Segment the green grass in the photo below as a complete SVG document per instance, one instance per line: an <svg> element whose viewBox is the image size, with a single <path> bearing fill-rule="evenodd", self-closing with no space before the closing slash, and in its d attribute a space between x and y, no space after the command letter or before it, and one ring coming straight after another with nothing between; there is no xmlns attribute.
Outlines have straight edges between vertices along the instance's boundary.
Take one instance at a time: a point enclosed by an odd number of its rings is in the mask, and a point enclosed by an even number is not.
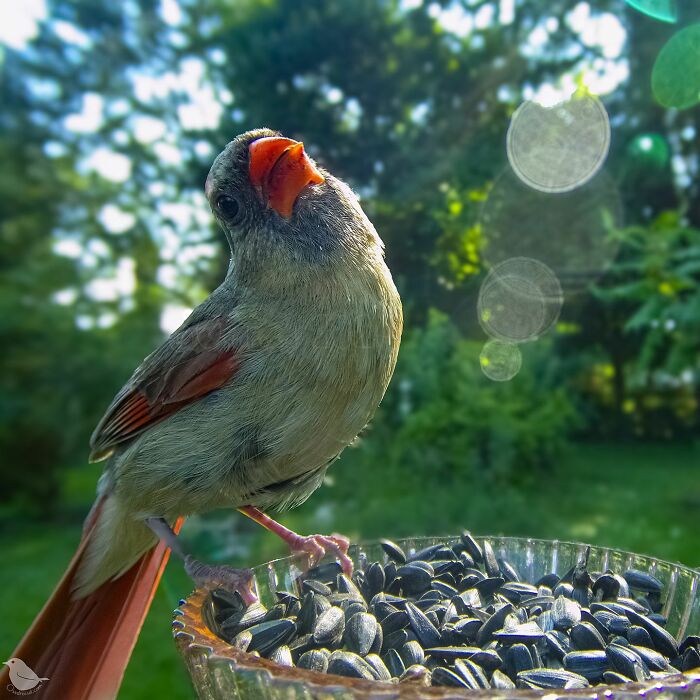
<svg viewBox="0 0 700 700"><path fill-rule="evenodd" d="M700 516L700 455L690 447L671 445L587 445L576 447L550 478L545 480L513 507L505 508L496 501L484 504L466 483L461 497L465 505L464 511L439 513L430 504L441 494L441 484L426 484L421 494L413 494L414 506L403 511L402 521L385 522L361 512L343 508L331 514L332 525L360 538L455 531L464 526L480 533L497 533L577 540L624 548L677 561L695 567L700 566L700 543L696 532ZM0 543L4 564L0 569L0 653L6 659L59 578L79 539L80 526L77 512L84 512L94 490L95 472L88 468L70 472L64 490L66 520L49 525L4 520ZM187 675L177 656L170 632L170 615L179 598L189 592L190 585L176 560L169 565L125 676L120 698L136 700L166 697L174 699L194 697ZM285 523L315 531L322 527L315 515L323 501L323 490L306 505L284 517ZM261 535L250 565L283 552L270 536ZM379 499L366 507L381 512L387 505Z"/></svg>

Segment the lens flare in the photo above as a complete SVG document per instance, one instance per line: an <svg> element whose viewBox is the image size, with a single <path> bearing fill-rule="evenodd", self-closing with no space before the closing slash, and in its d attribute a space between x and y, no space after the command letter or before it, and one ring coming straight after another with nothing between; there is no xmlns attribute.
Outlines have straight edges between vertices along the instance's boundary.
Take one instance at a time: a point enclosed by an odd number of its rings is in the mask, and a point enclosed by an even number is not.
<svg viewBox="0 0 700 700"><path fill-rule="evenodd" d="M550 193L566 192L581 186L590 180L602 166L609 150L610 140L610 125L606 111L599 99L589 94L575 94L569 100L547 108L532 101L524 102L513 115L507 134L507 156L513 171L525 184L539 191Z"/></svg>
<svg viewBox="0 0 700 700"><path fill-rule="evenodd" d="M668 108L686 109L700 103L700 22L687 27L673 35L660 51L653 66L651 82L653 94L658 103Z"/></svg>
<svg viewBox="0 0 700 700"><path fill-rule="evenodd" d="M496 340L490 340L485 343L480 354L480 365L483 373L491 380L501 382L508 381L515 377L521 368L522 362L522 357L519 349L517 345Z"/></svg>
<svg viewBox="0 0 700 700"><path fill-rule="evenodd" d="M544 264L536 260L525 258L515 258L503 262L490 271L480 290L477 303L478 320L485 333L493 338L514 343L519 343L535 340L548 331L558 318L563 302L562 288L553 272Z"/></svg>
<svg viewBox="0 0 700 700"><path fill-rule="evenodd" d="M624 0L629 6L648 16L661 21L672 23L676 22L678 18L676 4L675 0Z"/></svg>

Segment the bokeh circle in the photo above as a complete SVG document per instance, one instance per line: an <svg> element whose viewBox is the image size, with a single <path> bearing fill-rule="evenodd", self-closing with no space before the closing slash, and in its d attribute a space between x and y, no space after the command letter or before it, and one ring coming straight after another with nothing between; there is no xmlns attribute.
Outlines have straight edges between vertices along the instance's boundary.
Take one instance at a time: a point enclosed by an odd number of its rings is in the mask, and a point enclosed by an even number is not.
<svg viewBox="0 0 700 700"><path fill-rule="evenodd" d="M532 101L525 101L513 114L507 134L507 153L509 162L516 175L527 185L542 192L553 193L570 191L588 182L602 166L608 153L610 142L610 126L606 110L599 99L589 94L575 95L568 100L548 108Z"/></svg>
<svg viewBox="0 0 700 700"><path fill-rule="evenodd" d="M522 365L522 358L521 353L517 345L497 340L490 340L485 343L480 354L480 365L483 373L491 380L501 382L508 381L517 375Z"/></svg>
<svg viewBox="0 0 700 700"><path fill-rule="evenodd" d="M652 70L651 85L655 99L663 106L669 108L686 109L700 103L700 22L687 27L674 34L662 48L657 57Z"/></svg>
<svg viewBox="0 0 700 700"><path fill-rule="evenodd" d="M481 287L477 302L477 310L479 323L486 334L494 338L513 343L519 343L535 340L548 331L558 318L563 302L563 291L555 274L545 265L539 261L522 257L507 260L496 266L490 271Z"/></svg>
<svg viewBox="0 0 700 700"><path fill-rule="evenodd" d="M676 0L624 0L627 4L642 13L648 16L661 21L672 23L677 21L678 16L676 4Z"/></svg>

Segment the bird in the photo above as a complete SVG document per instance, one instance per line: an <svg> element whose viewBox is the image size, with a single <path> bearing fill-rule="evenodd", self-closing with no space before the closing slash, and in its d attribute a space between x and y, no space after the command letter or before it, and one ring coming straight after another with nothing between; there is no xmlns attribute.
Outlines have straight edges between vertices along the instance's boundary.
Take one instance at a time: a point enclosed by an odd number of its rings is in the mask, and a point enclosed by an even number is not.
<svg viewBox="0 0 700 700"><path fill-rule="evenodd" d="M368 424L388 387L397 359L403 323L401 300L385 261L384 244L349 186L313 161L302 143L265 127L235 137L215 159L205 182L204 193L230 247L230 261L224 280L166 341L142 362L111 403L91 437L91 461L107 460L79 547L61 582L15 652L53 677L44 698L113 698L170 551L182 558L187 571L198 584L219 580L249 601L256 599L250 570L206 565L185 549L177 533L184 517L218 508L234 508L285 540L293 551L304 551L312 564L328 551L349 571L348 540L342 536L298 535L266 514L301 504L321 485L328 468Z"/></svg>
<svg viewBox="0 0 700 700"><path fill-rule="evenodd" d="M40 677L26 664L19 658L14 657L3 663L8 667L10 681L17 691L26 691L34 689L41 682L51 680L45 677Z"/></svg>

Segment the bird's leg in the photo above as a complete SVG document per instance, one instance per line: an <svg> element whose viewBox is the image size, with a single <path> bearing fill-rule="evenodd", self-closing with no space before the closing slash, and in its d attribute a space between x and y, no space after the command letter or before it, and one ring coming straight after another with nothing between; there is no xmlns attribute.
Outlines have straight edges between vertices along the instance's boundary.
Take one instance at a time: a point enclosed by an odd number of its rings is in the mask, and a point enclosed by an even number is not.
<svg viewBox="0 0 700 700"><path fill-rule="evenodd" d="M179 558L183 560L186 573L199 585L213 583L219 583L229 590L238 591L246 604L257 602L258 598L254 591L254 581L252 571L248 569L235 569L224 565L217 566L205 564L196 559L184 550L181 539L172 529L165 519L156 517L150 517L145 520L147 525L159 539L165 543Z"/></svg>
<svg viewBox="0 0 700 700"><path fill-rule="evenodd" d="M346 575L352 575L353 563L348 555L349 541L345 536L335 534L330 536L318 535L302 536L290 530L274 520L255 507L245 506L238 509L242 513L278 536L290 546L292 552L302 552L308 554L311 565L318 562L328 551L332 552L339 561Z"/></svg>

